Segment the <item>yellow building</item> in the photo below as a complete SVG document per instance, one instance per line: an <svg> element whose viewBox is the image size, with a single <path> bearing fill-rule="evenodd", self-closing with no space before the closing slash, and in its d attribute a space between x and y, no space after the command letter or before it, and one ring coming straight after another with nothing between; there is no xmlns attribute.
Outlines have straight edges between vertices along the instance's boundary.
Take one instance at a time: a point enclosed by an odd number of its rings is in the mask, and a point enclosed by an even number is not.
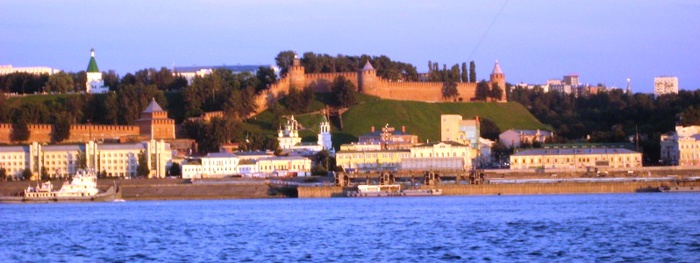
<svg viewBox="0 0 700 263"><path fill-rule="evenodd" d="M661 135L660 142L661 160L668 164L683 166L700 166L700 126L690 126L684 127L680 126L676 126L674 131Z"/></svg>
<svg viewBox="0 0 700 263"><path fill-rule="evenodd" d="M445 114L447 115L441 115L441 141L453 141L462 144L470 145L473 148L478 149L478 145L480 136L480 124L478 116L473 120L465 119L460 115Z"/></svg>
<svg viewBox="0 0 700 263"><path fill-rule="evenodd" d="M633 168L642 166L642 154L625 148L536 148L521 151L510 156L510 170L543 168L560 169L581 169L589 167L606 168Z"/></svg>
<svg viewBox="0 0 700 263"><path fill-rule="evenodd" d="M439 170L462 171L471 169L472 165L472 159L476 157L473 153L472 148L467 145L451 141L444 142L432 142L415 146L410 149L410 156L402 160L402 170Z"/></svg>
<svg viewBox="0 0 700 263"><path fill-rule="evenodd" d="M300 176L304 176L310 173L311 167L311 160L307 158L299 156L292 156L288 157L273 157L261 158L257 160L257 167L259 173L275 175L280 176L284 176L288 173L296 173Z"/></svg>
<svg viewBox="0 0 700 263"><path fill-rule="evenodd" d="M336 166L341 167L348 171L390 170L395 171L400 169L402 159L410 157L410 150L389 150L367 151L354 151L340 151L336 153Z"/></svg>

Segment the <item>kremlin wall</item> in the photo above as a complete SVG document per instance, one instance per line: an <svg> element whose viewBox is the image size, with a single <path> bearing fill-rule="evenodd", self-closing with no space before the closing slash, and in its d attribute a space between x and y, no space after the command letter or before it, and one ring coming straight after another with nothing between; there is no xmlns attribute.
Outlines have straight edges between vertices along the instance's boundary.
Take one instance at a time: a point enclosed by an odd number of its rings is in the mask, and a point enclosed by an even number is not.
<svg viewBox="0 0 700 263"><path fill-rule="evenodd" d="M287 94L291 86L300 89L308 87L318 93L326 93L331 92L331 84L336 77L342 76L354 84L360 93L379 97L383 99L431 102L450 102L454 99L443 97L442 89L446 82L413 82L391 81L378 76L376 71L368 61L360 72L316 73L306 74L304 68L300 63L299 59L295 58L293 66L289 68L288 74L282 78L268 89L257 95L255 99L257 106L256 114L265 110ZM456 99L457 101L470 102L475 98L477 83L459 82L457 88L459 95ZM490 84L496 83L505 91L505 77L497 61L490 77ZM504 91L500 102L506 102L506 97Z"/></svg>
<svg viewBox="0 0 700 263"><path fill-rule="evenodd" d="M141 118L136 121L137 125L103 125L81 124L71 125L68 138L60 143L84 143L90 141L103 141L107 140L124 142L153 139L159 140L161 139L166 140L175 139L175 121L167 117L167 113L153 100L147 108L141 114ZM53 129L53 125L47 124L29 124L28 126L30 133L29 138L23 142L53 143L52 137ZM8 123L0 123L0 144L8 144L23 143L12 140L12 124Z"/></svg>

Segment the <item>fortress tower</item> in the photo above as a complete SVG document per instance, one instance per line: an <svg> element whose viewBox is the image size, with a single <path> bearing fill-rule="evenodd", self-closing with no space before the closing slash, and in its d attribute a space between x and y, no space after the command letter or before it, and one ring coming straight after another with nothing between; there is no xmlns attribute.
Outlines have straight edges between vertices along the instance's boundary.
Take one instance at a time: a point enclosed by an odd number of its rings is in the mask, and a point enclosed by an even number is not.
<svg viewBox="0 0 700 263"><path fill-rule="evenodd" d="M162 109L157 102L153 99L146 109L141 114L141 118L137 119L136 123L139 127L141 135L149 138L158 140L163 139L175 139L175 124L174 120L167 117L167 112Z"/></svg>
<svg viewBox="0 0 700 263"><path fill-rule="evenodd" d="M501 69L498 61L496 61L495 64L492 74L490 76L490 83L493 84L498 84L498 85L501 89L503 91L502 96L500 100L501 102L505 102L507 101L506 94L506 83L505 76Z"/></svg>
<svg viewBox="0 0 700 263"><path fill-rule="evenodd" d="M95 58L95 53L94 49L91 49L91 56L86 72L87 72L86 91L88 93L105 93L109 91L109 88L104 86L104 82L102 78L102 74L99 70Z"/></svg>
<svg viewBox="0 0 700 263"><path fill-rule="evenodd" d="M294 59L293 64L289 69L290 85L295 88L299 90L304 89L306 85L306 81L305 70L304 66L301 65L300 62L299 58L295 55Z"/></svg>
<svg viewBox="0 0 700 263"><path fill-rule="evenodd" d="M358 92L367 92L376 89L376 84L377 78L376 71L368 60L365 65L358 75Z"/></svg>

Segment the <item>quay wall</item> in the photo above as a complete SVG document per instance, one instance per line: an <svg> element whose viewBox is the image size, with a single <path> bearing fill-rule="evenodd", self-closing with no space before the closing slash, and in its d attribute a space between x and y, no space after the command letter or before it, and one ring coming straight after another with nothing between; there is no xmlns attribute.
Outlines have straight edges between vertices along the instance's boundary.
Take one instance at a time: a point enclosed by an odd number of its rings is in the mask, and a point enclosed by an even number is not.
<svg viewBox="0 0 700 263"><path fill-rule="evenodd" d="M596 193L630 193L655 191L661 186L667 186L669 183L659 182L603 182L601 183L534 183L512 184L472 185L442 185L438 187L421 187L424 189L439 188L443 190L443 195L455 196L462 195L517 195L540 194L573 194ZM300 187L298 189L299 198L324 198L345 196L343 194L345 189L338 187L321 186L317 187Z"/></svg>

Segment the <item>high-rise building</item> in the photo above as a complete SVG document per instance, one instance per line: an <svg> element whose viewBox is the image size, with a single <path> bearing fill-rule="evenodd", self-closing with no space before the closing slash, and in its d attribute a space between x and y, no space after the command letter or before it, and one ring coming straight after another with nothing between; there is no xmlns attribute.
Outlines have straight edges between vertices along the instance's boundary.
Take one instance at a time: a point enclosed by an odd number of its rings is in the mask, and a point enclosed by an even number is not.
<svg viewBox="0 0 700 263"><path fill-rule="evenodd" d="M679 90L678 82L678 78L674 76L661 76L654 78L654 94L657 96L674 93L677 94Z"/></svg>

